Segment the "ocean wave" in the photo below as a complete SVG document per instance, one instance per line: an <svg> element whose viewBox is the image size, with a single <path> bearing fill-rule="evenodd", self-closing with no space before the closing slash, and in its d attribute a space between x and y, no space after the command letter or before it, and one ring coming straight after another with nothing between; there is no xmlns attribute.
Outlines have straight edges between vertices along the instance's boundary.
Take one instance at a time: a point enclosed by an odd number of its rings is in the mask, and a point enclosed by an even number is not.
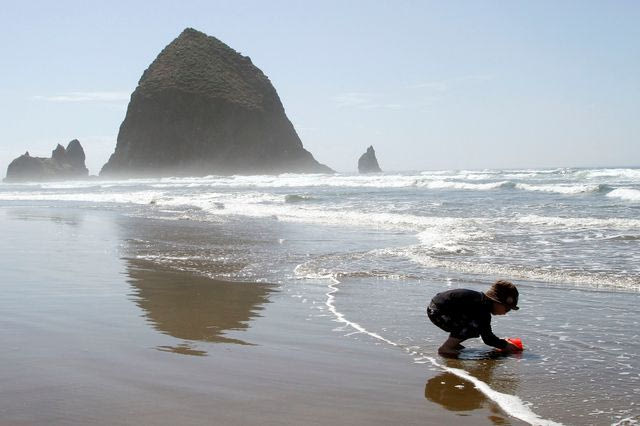
<svg viewBox="0 0 640 426"><path fill-rule="evenodd" d="M319 280L320 279L324 280L329 279L331 280L336 279L341 280L353 278L360 279L365 279L369 278L373 279L394 280L420 279L421 277L413 274L401 273L390 271L378 270L346 271L333 271L325 269L314 271L309 265L301 264L294 269L294 273L298 278Z"/></svg>
<svg viewBox="0 0 640 426"><path fill-rule="evenodd" d="M431 271L422 272L414 267L406 266L407 273L399 273L397 259L406 259L421 267L431 269L443 269L458 273L494 277L506 277L510 279L543 282L553 284L569 284L588 287L640 292L640 277L628 274L598 271L590 272L557 268L538 267L513 264L500 264L466 260L462 257L450 258L440 258L420 244L402 247L374 249L365 253L347 253L319 256L297 266L295 270L296 277L310 279L371 278L400 280L405 279L423 279L431 275ZM389 268L380 268L379 264L389 263Z"/></svg>
<svg viewBox="0 0 640 426"><path fill-rule="evenodd" d="M289 203L286 196L283 203L282 196L255 192L242 195L238 194L208 194L197 197L176 197L157 200L157 206L161 208L168 206L180 206L186 203L196 206L215 216L224 216L233 215L275 219L286 222L301 223L405 232L409 235L414 235L435 254L448 254L469 255L473 253L469 242L493 238L490 227L493 220L484 218L468 218L425 216L385 212L370 212L355 210L346 210L341 207L312 207L300 202ZM224 205L224 210L216 206L220 204Z"/></svg>
<svg viewBox="0 0 640 426"><path fill-rule="evenodd" d="M441 226L428 229L419 233L418 237L422 246L434 254L447 254L468 255L473 254L473 250L469 246L469 242L474 241L491 238L492 234L487 231L472 227L467 224L464 226L450 226L445 227Z"/></svg>
<svg viewBox="0 0 640 426"><path fill-rule="evenodd" d="M606 192L611 190L610 186L603 184L533 184L517 183L514 188L528 191L545 192L563 194L574 194L589 193Z"/></svg>
<svg viewBox="0 0 640 426"><path fill-rule="evenodd" d="M308 195L291 194L287 194L285 197L285 203L294 203L303 202L311 200L315 199L314 198Z"/></svg>
<svg viewBox="0 0 640 426"><path fill-rule="evenodd" d="M158 210L174 209L188 215L189 211L198 211L198 217L193 219L202 220L201 211L213 217L234 215L261 218L271 218L288 222L316 224L334 226L344 226L395 231L402 231L413 234L438 229L445 233L455 230L456 235L473 234L477 222L484 222L484 219L425 216L387 212L369 212L352 209L347 210L341 205L316 207L310 206L303 202L310 199L305 196L295 195L295 197L277 194L254 191L240 192L211 192L179 195L157 190L151 191L72 193L26 192L0 193L0 199L15 201L71 201L97 203L147 204Z"/></svg>
<svg viewBox="0 0 640 426"><path fill-rule="evenodd" d="M224 186L266 188L327 187L364 188L395 188L410 187L415 185L416 176L395 174L391 175L319 175L297 174L287 174L276 176L234 176L230 179L223 181L217 180L214 184Z"/></svg>
<svg viewBox="0 0 640 426"><path fill-rule="evenodd" d="M576 173L581 177L589 179L604 178L615 178L629 180L640 180L640 169L624 168L619 168L615 169L600 169L582 170Z"/></svg>
<svg viewBox="0 0 640 426"><path fill-rule="evenodd" d="M133 204L149 204L163 196L164 192L147 190L145 191L139 191L119 193L107 192L77 193L39 192L6 192L0 193L0 200L11 201L68 201L83 202L106 203Z"/></svg>
<svg viewBox="0 0 640 426"><path fill-rule="evenodd" d="M117 180L99 180L99 179L72 181L36 183L19 183L1 184L3 188L48 189L79 189L91 187L110 188L118 188L147 187L160 189L217 187L222 188L294 188L298 187L397 188L417 186L429 187L428 182L432 182L434 188L442 187L454 189L491 189L494 184L497 189L511 179L544 181L542 183L521 182L517 184L530 186L529 190L568 193L592 191L583 188L586 184L581 185L579 181L600 179L635 180L640 179L640 169L561 169L459 170L426 171L410 173L394 173L370 175L364 175L344 173L326 174L238 175L227 176L213 175L198 177L141 178ZM577 184L544 184L545 181L572 180ZM480 187L466 186L479 184Z"/></svg>
<svg viewBox="0 0 640 426"><path fill-rule="evenodd" d="M434 257L429 253L425 253L420 245L397 249L384 249L389 254L408 258L416 263L429 268L440 268L454 271L460 273L497 277L507 277L514 279L560 284L584 285L589 287L618 289L636 292L640 291L640 277L620 274L600 272L590 272L552 268L533 267L521 265L509 265L466 261L460 258L452 259L442 259Z"/></svg>
<svg viewBox="0 0 640 426"><path fill-rule="evenodd" d="M483 183L474 183L451 181L438 180L436 181L420 181L416 182L416 186L429 188L430 189L453 189L474 190L478 190L482 191L491 190L502 188L514 188L514 183L507 181L503 181Z"/></svg>
<svg viewBox="0 0 640 426"><path fill-rule="evenodd" d="M430 177L435 180L440 179L444 179L467 180L471 181L488 180L495 179L497 176L502 174L502 172L498 170L490 170L486 169L477 171L469 170L464 170L456 171L438 175L433 174L433 175L424 172L421 174L425 177Z"/></svg>
<svg viewBox="0 0 640 426"><path fill-rule="evenodd" d="M514 183L510 179L544 178L550 175L545 171L535 170L513 171L484 171L424 172L416 174L393 174L371 175L336 174L293 174L241 176L170 177L157 179L132 179L117 181L76 181L49 183L20 187L26 190L33 189L51 190L64 189L93 190L108 189L139 190L147 188L154 190L204 189L209 188L222 190L226 189L297 188L319 188L323 187L346 188L410 188L466 190L487 190L516 188L533 191L554 192L566 194L601 191L608 188L594 184L546 184L542 183L538 184L522 182ZM12 186L4 184L4 189Z"/></svg>
<svg viewBox="0 0 640 426"><path fill-rule="evenodd" d="M629 201L640 201L640 190L633 189L629 188L618 188L613 190L607 194L608 197L617 198Z"/></svg>
<svg viewBox="0 0 640 426"><path fill-rule="evenodd" d="M259 175L243 176L239 175L229 176L210 176L198 178L165 178L151 184L152 187L163 188L190 188L201 187L224 188L240 188L244 189L257 188L286 188L319 187L368 188L398 188L415 186L415 181L419 176L397 174L383 175L359 175L337 174L333 175L317 174L284 174L280 175Z"/></svg>
<svg viewBox="0 0 640 426"><path fill-rule="evenodd" d="M554 217L534 215L525 215L511 220L517 223L535 225L559 227L570 229L582 229L587 228L594 229L640 229L640 219L616 218L592 218L586 217L582 218L576 217Z"/></svg>
<svg viewBox="0 0 640 426"><path fill-rule="evenodd" d="M640 219L621 218L567 217L542 216L533 214L511 217L494 217L490 218L472 217L425 216L384 210L370 212L352 207L346 207L341 203L306 203L313 198L305 194L283 194L255 191L196 192L181 194L156 190L122 192L100 191L86 192L68 192L28 191L0 192L0 200L17 201L69 201L95 203L147 204L156 209L170 209L185 210L185 214L194 209L204 212L205 216L199 213L197 219L202 220L209 216L233 215L254 217L276 218L282 221L354 227L407 232L416 235L427 244L444 252L465 254L470 250L465 243L465 236L477 236L473 239L490 237L493 228L503 223L512 223L548 227L562 227L569 230L597 229L618 230L640 230ZM616 189L610 192L613 196L640 197L640 191Z"/></svg>
<svg viewBox="0 0 640 426"><path fill-rule="evenodd" d="M635 235L624 234L620 235L616 235L604 237L603 239L607 240L622 241L631 241L640 240L640 235Z"/></svg>
<svg viewBox="0 0 640 426"><path fill-rule="evenodd" d="M207 189L241 189L246 190L268 188L374 188L386 189L401 188L448 189L486 190L512 186L504 180L479 183L478 180L493 180L499 173L492 173L472 174L468 173L447 175L435 174L392 174L370 175L334 174L333 175L299 174L236 176L176 177L156 179L132 179L117 181L72 181L60 183L48 183L29 186L17 187L6 184L2 184L4 188L32 190L47 189L88 190L86 189L135 190L149 188L153 190Z"/></svg>

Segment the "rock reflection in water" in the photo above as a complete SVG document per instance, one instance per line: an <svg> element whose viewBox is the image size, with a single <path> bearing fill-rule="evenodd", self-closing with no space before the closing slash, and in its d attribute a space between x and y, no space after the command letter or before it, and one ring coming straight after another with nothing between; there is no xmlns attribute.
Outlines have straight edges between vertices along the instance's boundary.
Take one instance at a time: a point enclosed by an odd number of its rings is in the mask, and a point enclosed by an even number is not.
<svg viewBox="0 0 640 426"><path fill-rule="evenodd" d="M229 282L219 281L185 272L174 271L147 261L128 259L127 271L130 283L133 288L133 300L144 311L144 315L155 329L163 333L186 341L174 346L161 346L156 349L189 355L206 355L205 351L194 347L197 342L214 342L244 344L251 344L242 340L224 336L229 331L244 330L248 328L251 320L258 316L263 304L269 302L268 297L273 290L271 286L264 284Z"/></svg>

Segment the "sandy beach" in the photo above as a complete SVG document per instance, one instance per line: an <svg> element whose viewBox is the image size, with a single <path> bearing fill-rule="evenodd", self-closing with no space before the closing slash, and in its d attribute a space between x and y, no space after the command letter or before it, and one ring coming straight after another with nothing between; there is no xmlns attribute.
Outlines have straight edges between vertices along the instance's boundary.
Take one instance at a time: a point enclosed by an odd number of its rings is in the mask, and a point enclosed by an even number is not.
<svg viewBox="0 0 640 426"><path fill-rule="evenodd" d="M347 2L251 1L79 2L3 2L3 135L0 159L0 426L78 425L381 426L429 425L640 426L640 119L640 70L639 39L640 2Z"/></svg>
<svg viewBox="0 0 640 426"><path fill-rule="evenodd" d="M0 425L74 424L126 425L135 424L305 425L438 424L517 424L469 383L424 364L415 363L402 351L365 336L355 338L330 315L310 313L309 302L286 287L266 283L226 282L132 258L130 229L140 221L113 212L26 205L0 208L0 218L4 240L0 254L3 302L0 308L0 383ZM165 235L172 235L172 221L144 222Z"/></svg>

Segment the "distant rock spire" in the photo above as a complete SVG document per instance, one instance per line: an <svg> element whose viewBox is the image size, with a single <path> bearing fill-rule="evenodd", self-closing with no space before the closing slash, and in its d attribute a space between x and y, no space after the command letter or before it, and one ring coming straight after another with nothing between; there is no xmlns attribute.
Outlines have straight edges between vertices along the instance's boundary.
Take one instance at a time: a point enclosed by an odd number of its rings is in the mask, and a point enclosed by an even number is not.
<svg viewBox="0 0 640 426"><path fill-rule="evenodd" d="M359 173L376 173L383 172L379 166L373 146L369 146L366 152L359 158L358 163L358 169Z"/></svg>
<svg viewBox="0 0 640 426"><path fill-rule="evenodd" d="M85 160L86 158L85 153L80 143L77 139L73 139L75 140L70 141L66 149L66 154L68 162L75 168L79 169L84 168L86 169L85 164Z"/></svg>

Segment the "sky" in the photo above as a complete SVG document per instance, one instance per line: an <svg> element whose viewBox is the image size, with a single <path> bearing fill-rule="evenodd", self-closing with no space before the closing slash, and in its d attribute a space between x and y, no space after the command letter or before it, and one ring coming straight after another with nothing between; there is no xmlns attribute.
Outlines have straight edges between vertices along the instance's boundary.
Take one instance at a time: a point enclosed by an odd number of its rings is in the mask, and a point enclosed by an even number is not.
<svg viewBox="0 0 640 426"><path fill-rule="evenodd" d="M49 157L55 146L78 138L85 150L90 173L97 174L115 148L119 127L125 117L128 101L141 76L160 51L188 26L214 36L248 57L269 77L304 145L321 162L341 172L357 171L357 159L372 144L384 171L460 169L640 166L640 1L320 1L157 1L153 2L15 1L0 0L0 173L3 177L11 160L27 151L32 155Z"/></svg>

